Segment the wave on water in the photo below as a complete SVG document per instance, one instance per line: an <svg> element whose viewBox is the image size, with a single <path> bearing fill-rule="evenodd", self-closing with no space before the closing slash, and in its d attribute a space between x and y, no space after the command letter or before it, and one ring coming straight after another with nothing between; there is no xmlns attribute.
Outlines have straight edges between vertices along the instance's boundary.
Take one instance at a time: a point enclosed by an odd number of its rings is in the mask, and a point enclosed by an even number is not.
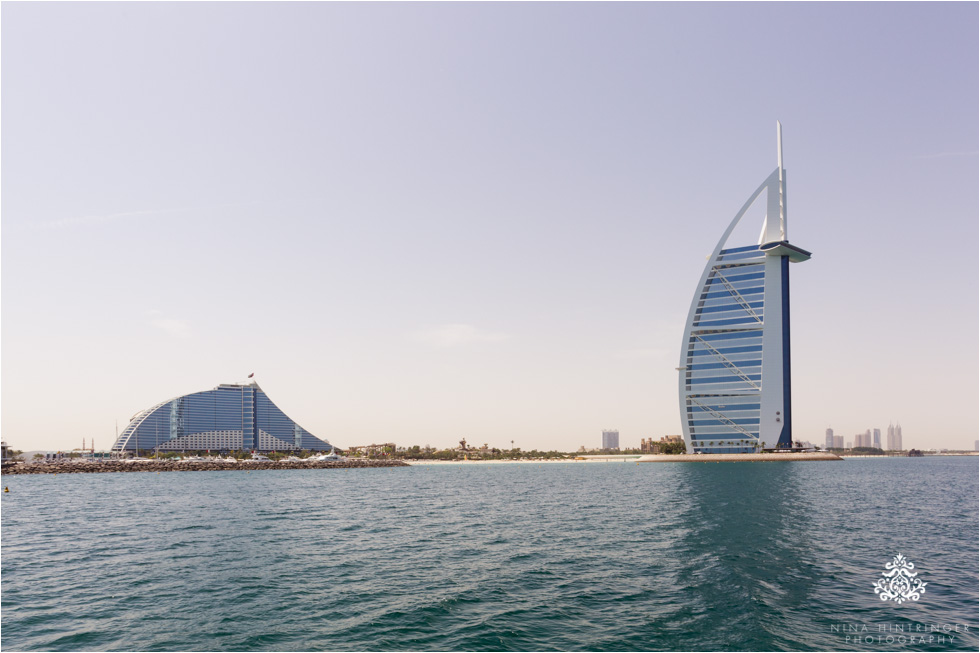
<svg viewBox="0 0 980 653"><path fill-rule="evenodd" d="M244 476L214 472L3 477L11 492L3 496L0 644L4 650L215 651L267 650L656 651L689 650L977 650L978 475L976 458L935 458L838 462L513 465L382 469L259 471ZM881 600L872 589L895 554L904 554L927 584L921 598L900 603ZM911 632L922 626L958 626L942 640L881 643L873 637Z"/></svg>

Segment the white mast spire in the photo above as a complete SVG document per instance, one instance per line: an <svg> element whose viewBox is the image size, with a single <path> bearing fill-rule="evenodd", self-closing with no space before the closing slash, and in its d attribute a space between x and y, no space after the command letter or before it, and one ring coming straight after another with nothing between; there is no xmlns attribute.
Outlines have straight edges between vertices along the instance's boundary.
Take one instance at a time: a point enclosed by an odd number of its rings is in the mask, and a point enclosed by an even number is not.
<svg viewBox="0 0 980 653"><path fill-rule="evenodd" d="M787 241L785 218L785 172L783 168L782 143L782 135L781 124L777 119L777 168L769 176L765 183L767 191L766 208L766 214L759 240L759 246L767 243L782 242Z"/></svg>
<svg viewBox="0 0 980 653"><path fill-rule="evenodd" d="M780 180L784 179L783 178L782 173L783 166L782 145L782 133L781 124L777 119L777 161L780 172Z"/></svg>
<svg viewBox="0 0 980 653"><path fill-rule="evenodd" d="M785 178L783 164L782 133L781 123L777 120L777 161L779 181L779 220L780 240L787 241L786 226L785 195Z"/></svg>

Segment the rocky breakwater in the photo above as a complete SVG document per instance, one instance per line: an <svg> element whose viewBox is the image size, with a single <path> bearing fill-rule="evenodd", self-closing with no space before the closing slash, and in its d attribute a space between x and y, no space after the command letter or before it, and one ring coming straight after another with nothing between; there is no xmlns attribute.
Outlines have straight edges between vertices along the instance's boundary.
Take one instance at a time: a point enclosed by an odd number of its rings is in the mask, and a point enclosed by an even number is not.
<svg viewBox="0 0 980 653"><path fill-rule="evenodd" d="M211 471L243 471L298 469L341 469L395 467L409 466L405 462L398 460L355 460L338 461L247 461L233 462L220 460L200 461L151 460L147 461L96 461L85 462L65 461L4 465L2 471L3 475L138 472Z"/></svg>

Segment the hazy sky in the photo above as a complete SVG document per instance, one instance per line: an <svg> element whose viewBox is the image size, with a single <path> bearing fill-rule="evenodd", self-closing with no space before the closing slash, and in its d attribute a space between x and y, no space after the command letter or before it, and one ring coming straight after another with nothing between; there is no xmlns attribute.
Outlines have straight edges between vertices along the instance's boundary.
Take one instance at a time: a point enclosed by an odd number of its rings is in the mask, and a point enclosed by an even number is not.
<svg viewBox="0 0 980 653"><path fill-rule="evenodd" d="M794 436L822 444L827 426L845 437L900 421L907 446L972 448L978 429L978 9L977 3L389 4L121 3L3 3L2 13L2 436L13 447L26 450L78 447L83 437L106 449L135 412L172 397L254 377L285 412L312 433L344 447L382 441L447 447L465 436L469 443L569 450L599 445L602 428L619 428L623 447L680 431L676 374L684 322L707 255L744 201L776 166L775 120L783 123L790 240L814 255L792 269Z"/></svg>

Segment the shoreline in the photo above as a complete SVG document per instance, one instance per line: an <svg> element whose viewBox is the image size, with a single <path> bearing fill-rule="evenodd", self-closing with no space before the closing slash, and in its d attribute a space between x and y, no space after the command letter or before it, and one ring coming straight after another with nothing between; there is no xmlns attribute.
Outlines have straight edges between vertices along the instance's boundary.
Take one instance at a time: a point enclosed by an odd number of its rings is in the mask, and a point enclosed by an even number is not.
<svg viewBox="0 0 980 653"><path fill-rule="evenodd" d="M670 455L658 454L642 456L636 462L649 463L694 462L702 463L713 462L777 462L812 461L840 461L844 459L835 454L824 452L790 452L786 453L756 453L734 454L682 454Z"/></svg>
<svg viewBox="0 0 980 653"><path fill-rule="evenodd" d="M421 459L417 460L407 459L404 461L411 466L444 465L496 465L519 464L540 464L597 463L614 463L635 462L641 455L636 455L631 458L617 457L611 457L607 459L594 458L590 459L537 459L499 460L431 460Z"/></svg>
<svg viewBox="0 0 980 653"><path fill-rule="evenodd" d="M75 462L70 461L3 464L1 475L147 472L202 471L235 471L305 469L356 469L400 467L513 465L642 463L775 462L816 461L842 461L850 458L873 459L907 458L905 456L832 454L827 452L793 452L788 453L720 454L660 454L595 456L559 459L478 460L455 460L411 459L377 460L352 459L344 461L324 461L320 462L288 461L227 462L223 461L176 461L170 460ZM977 452L953 454L926 454L923 458L949 456L978 456Z"/></svg>

